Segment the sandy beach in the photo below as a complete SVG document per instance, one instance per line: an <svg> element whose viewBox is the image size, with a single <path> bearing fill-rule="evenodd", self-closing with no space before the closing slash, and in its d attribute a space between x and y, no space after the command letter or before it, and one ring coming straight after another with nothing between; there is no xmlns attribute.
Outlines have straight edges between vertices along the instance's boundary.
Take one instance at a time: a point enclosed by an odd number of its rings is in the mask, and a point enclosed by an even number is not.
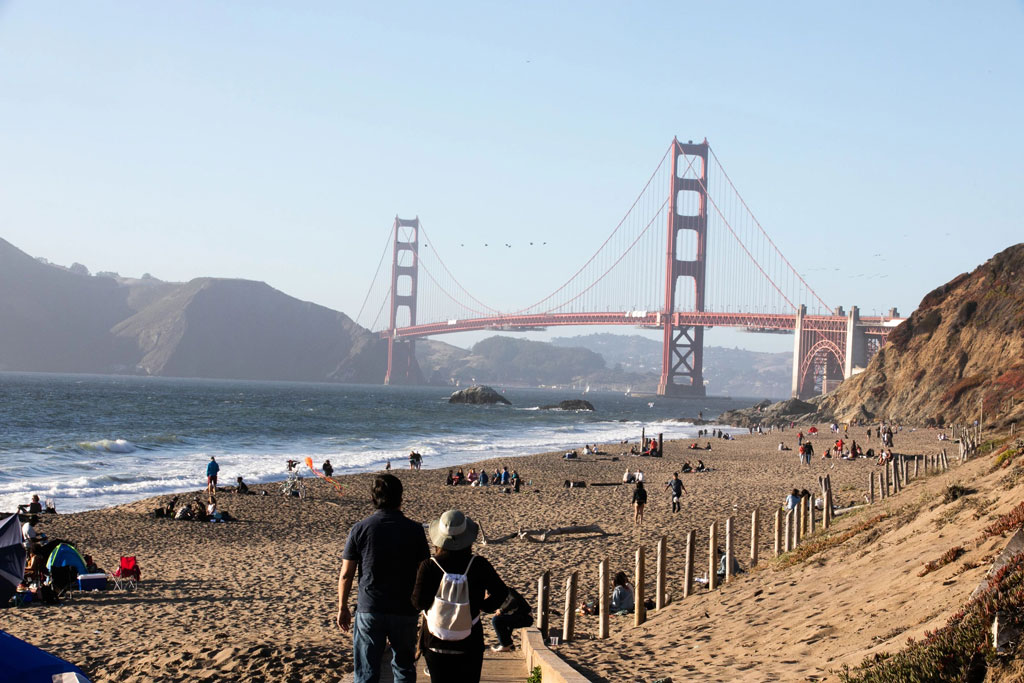
<svg viewBox="0 0 1024 683"><path fill-rule="evenodd" d="M851 605L857 594L847 594L840 609L835 598L853 567L835 563L826 566L828 579L800 576L807 568L759 570L717 593L680 602L685 538L689 529L697 530L697 575L705 571L708 524L734 516L740 563L746 566L751 511L761 511L761 556L771 557L771 518L791 487L817 491L817 476L831 474L837 507L863 503L868 473L879 469L872 460L843 461L819 457L832 438L822 424L811 466L800 466L795 448L797 430L711 441L712 451L688 451L688 442L667 442L663 458L620 457L621 444L602 445L607 454L566 461L556 452L465 465L490 471L505 465L518 470L525 484L519 494L505 494L495 487L444 487L445 470L393 470L405 483L405 514L423 523L456 506L479 522L491 540L518 530L596 524L608 534L563 535L538 544L517 540L477 546L507 582L533 601L540 572L552 571L552 623L560 623L562 586L571 570L580 572L580 600L596 596L597 561L607 557L612 571L632 573L635 548L645 546L651 567L658 537L665 535L669 550L667 586L674 603L639 630L632 628L632 618L612 617L612 639L596 642L596 618L583 616L578 623L579 642L562 647L563 653L594 680L649 680L699 669L712 680L786 680L827 677L828 659L854 664L892 628L890 615ZM369 473L344 477L341 496L323 481L306 479L309 495L303 500L281 496L278 484L253 487L269 496L219 494L220 505L240 521L221 524L155 519L148 513L169 496L92 512L44 517L38 528L52 537L71 540L109 571L122 555L137 555L143 571L142 587L132 594L113 591L77 595L62 605L3 610L4 629L83 667L94 681L342 680L351 669L351 639L333 625L340 554L349 526L369 513ZM643 469L650 496L644 527L634 527L630 502L633 486L592 486L620 482L625 469ZM973 568L927 604L932 623L954 609L977 582ZM714 471L681 475L687 490L680 513L672 515L665 483L686 459L695 464L698 456ZM896 437L896 452L933 453L940 447L935 430L905 430ZM799 638L785 623L811 623L822 613L830 613L828 632ZM916 556L907 555L905 572L872 580L884 588L916 567ZM865 446L878 447L858 426L849 433ZM700 634L711 624L731 623L733 631ZM566 480L588 482L586 488L562 488ZM779 657L781 644L793 645L791 656ZM841 641L842 658L826 647ZM938 548L922 547L918 553L936 555ZM801 595L800 610L785 607ZM779 440L795 450L778 452ZM653 596L653 569L647 591ZM489 645L495 641L487 623ZM224 470L221 481L234 479Z"/></svg>

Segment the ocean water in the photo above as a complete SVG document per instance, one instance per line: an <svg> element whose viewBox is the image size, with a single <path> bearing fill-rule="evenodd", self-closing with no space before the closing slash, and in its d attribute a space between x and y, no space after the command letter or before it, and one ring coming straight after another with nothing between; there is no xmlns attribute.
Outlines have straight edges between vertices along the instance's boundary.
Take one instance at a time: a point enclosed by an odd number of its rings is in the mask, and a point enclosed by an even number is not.
<svg viewBox="0 0 1024 683"><path fill-rule="evenodd" d="M424 469L439 468L486 458L513 456L638 438L643 427L652 435L663 431L666 438L689 438L697 429L684 421L702 411L707 420L729 409L751 404L751 400L718 398L670 399L591 392L584 397L595 405L595 412L539 410L540 406L583 396L566 391L509 388L502 390L513 406L476 406L448 404L449 388L406 387L11 373L0 373L0 511L12 511L34 493L54 501L60 513L96 509L157 495L205 487L205 465L212 454L221 465L220 484L232 484L239 474L250 484L285 479L287 460L312 457L317 467L329 457L337 474L382 469L388 459L396 469L408 467L408 451L415 449L424 455Z"/></svg>

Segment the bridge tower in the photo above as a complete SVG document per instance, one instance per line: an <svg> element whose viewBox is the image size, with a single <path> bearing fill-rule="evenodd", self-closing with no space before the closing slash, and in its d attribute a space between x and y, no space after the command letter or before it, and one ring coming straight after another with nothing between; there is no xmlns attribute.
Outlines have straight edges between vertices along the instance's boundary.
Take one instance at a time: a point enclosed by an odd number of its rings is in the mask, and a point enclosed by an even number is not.
<svg viewBox="0 0 1024 683"><path fill-rule="evenodd" d="M708 161L709 147L706 139L701 143L681 143L675 138L672 144L671 177L667 234L665 301L662 316L663 338L662 372L657 394L672 397L706 396L706 390L703 381L703 348L704 328L700 326L675 326L673 322L678 281L682 277L692 278L694 289L694 311L704 311L706 258ZM679 259L680 233L685 230L693 231L695 240L688 240L687 244L695 244L695 250L684 259ZM697 212L693 215L682 215L680 197L684 192L696 194ZM685 160L686 156L699 158L701 164L696 177L687 172L691 167Z"/></svg>
<svg viewBox="0 0 1024 683"><path fill-rule="evenodd" d="M396 217L393 228L393 258L391 284L390 314L387 344L387 369L384 384L423 384L423 376L416 360L414 339L396 339L395 332L398 327L416 325L416 302L417 294L419 217L409 220ZM408 321L399 321L399 313L404 309L408 312Z"/></svg>

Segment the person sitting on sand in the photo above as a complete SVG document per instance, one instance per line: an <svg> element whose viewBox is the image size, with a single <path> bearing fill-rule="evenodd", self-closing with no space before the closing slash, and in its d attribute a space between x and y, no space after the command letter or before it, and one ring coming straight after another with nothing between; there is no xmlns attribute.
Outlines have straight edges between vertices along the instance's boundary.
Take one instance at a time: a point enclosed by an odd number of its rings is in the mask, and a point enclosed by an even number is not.
<svg viewBox="0 0 1024 683"><path fill-rule="evenodd" d="M696 442L693 442L687 447L692 450L696 450L699 448Z"/></svg>
<svg viewBox="0 0 1024 683"><path fill-rule="evenodd" d="M451 486L455 484L455 479L453 475L453 471L449 469L445 482L445 486Z"/></svg>
<svg viewBox="0 0 1024 683"><path fill-rule="evenodd" d="M585 444L584 449L584 454L588 455L592 455L592 451L589 445L590 444Z"/></svg>
<svg viewBox="0 0 1024 683"><path fill-rule="evenodd" d="M794 510L800 503L800 491L794 488L790 494L787 497L785 501L785 510L788 511Z"/></svg>
<svg viewBox="0 0 1024 683"><path fill-rule="evenodd" d="M454 485L458 486L466 483L466 476L461 466L456 472L454 478Z"/></svg>
<svg viewBox="0 0 1024 683"><path fill-rule="evenodd" d="M719 557L719 565L716 573L719 578L724 578L726 574L726 567L727 563L725 554L720 547L716 550ZM731 574L733 575L738 574L743 572L735 555L732 559L732 569Z"/></svg>
<svg viewBox="0 0 1024 683"><path fill-rule="evenodd" d="M695 469L696 472L704 472L708 471L708 469L702 460L698 459L696 468Z"/></svg>
<svg viewBox="0 0 1024 683"><path fill-rule="evenodd" d="M486 487L489 483L489 478L486 469L482 469L478 477L476 484L481 487Z"/></svg>
<svg viewBox="0 0 1024 683"><path fill-rule="evenodd" d="M252 493L249 488L244 482L242 476L238 476L236 480L237 484L236 489L236 494L241 495L247 495Z"/></svg>
<svg viewBox="0 0 1024 683"><path fill-rule="evenodd" d="M467 480L470 485L475 485L478 478L478 475L474 468L471 468L467 476Z"/></svg>
<svg viewBox="0 0 1024 683"><path fill-rule="evenodd" d="M624 484L634 483L634 476L627 467L622 480Z"/></svg>
<svg viewBox="0 0 1024 683"><path fill-rule="evenodd" d="M704 450L712 450L712 447L710 442L707 442L704 448Z"/></svg>
<svg viewBox="0 0 1024 683"><path fill-rule="evenodd" d="M635 608L635 601L633 589L630 585L624 572L618 571L614 578L614 586L609 608L611 613L619 615L625 615L633 612Z"/></svg>
<svg viewBox="0 0 1024 683"><path fill-rule="evenodd" d="M683 465L682 466L681 471L684 473L690 473L694 470L693 469L689 461L685 461Z"/></svg>
<svg viewBox="0 0 1024 683"><path fill-rule="evenodd" d="M785 446L784 442L780 442L778 446L778 451L790 451L791 449L792 448Z"/></svg>
<svg viewBox="0 0 1024 683"><path fill-rule="evenodd" d="M42 506L38 494L32 494L31 501L29 504L18 505L18 513L37 514L42 512Z"/></svg>

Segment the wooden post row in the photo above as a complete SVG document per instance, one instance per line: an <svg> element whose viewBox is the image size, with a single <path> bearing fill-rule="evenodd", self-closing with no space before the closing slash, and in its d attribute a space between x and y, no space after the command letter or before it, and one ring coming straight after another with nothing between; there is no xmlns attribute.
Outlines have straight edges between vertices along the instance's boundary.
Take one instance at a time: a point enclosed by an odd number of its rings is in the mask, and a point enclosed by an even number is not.
<svg viewBox="0 0 1024 683"><path fill-rule="evenodd" d="M574 571L570 575L566 581L566 589L563 621L562 640L567 643L572 641L574 636L577 588L577 579L578 573Z"/></svg>
<svg viewBox="0 0 1024 683"><path fill-rule="evenodd" d="M801 498L793 509L793 525L792 544L794 548L800 544L802 533L802 500Z"/></svg>
<svg viewBox="0 0 1024 683"><path fill-rule="evenodd" d="M774 537L773 548L775 557L777 557L783 552L782 547L782 509L780 508L776 510L774 517Z"/></svg>
<svg viewBox="0 0 1024 683"><path fill-rule="evenodd" d="M733 549L733 517L729 516L726 521L726 528L725 553L726 559L725 570L725 574L724 578L727 583L731 581L732 577Z"/></svg>
<svg viewBox="0 0 1024 683"><path fill-rule="evenodd" d="M635 599L634 612L634 626L641 626L646 620L646 609L644 605L645 560L643 547L639 547L636 552L635 576L634 595Z"/></svg>
<svg viewBox="0 0 1024 683"><path fill-rule="evenodd" d="M717 577L717 547L718 543L717 528L717 522L712 522L709 531L709 561L708 590L715 590L718 584Z"/></svg>
<svg viewBox="0 0 1024 683"><path fill-rule="evenodd" d="M759 524L759 511L755 508L751 517L751 531L750 554L750 566L752 570L758 563L758 546Z"/></svg>
<svg viewBox="0 0 1024 683"><path fill-rule="evenodd" d="M548 619L549 615L549 599L550 571L545 571L538 580L538 610L536 620L536 625L545 641L548 637L549 623Z"/></svg>
<svg viewBox="0 0 1024 683"><path fill-rule="evenodd" d="M690 530L687 535L686 546L686 553L684 573L684 577L683 598L689 597L692 592L694 564L695 538L696 531Z"/></svg>
<svg viewBox="0 0 1024 683"><path fill-rule="evenodd" d="M666 540L665 536L661 536L657 544L656 557L656 592L655 603L656 609L660 610L665 607L666 554Z"/></svg>
<svg viewBox="0 0 1024 683"><path fill-rule="evenodd" d="M792 530L793 514L793 510L791 509L786 511L785 515L784 548L785 552L791 551L793 547Z"/></svg>
<svg viewBox="0 0 1024 683"><path fill-rule="evenodd" d="M599 630L598 635L599 639L605 639L609 637L609 587L608 564L607 559L602 559L599 565Z"/></svg>

